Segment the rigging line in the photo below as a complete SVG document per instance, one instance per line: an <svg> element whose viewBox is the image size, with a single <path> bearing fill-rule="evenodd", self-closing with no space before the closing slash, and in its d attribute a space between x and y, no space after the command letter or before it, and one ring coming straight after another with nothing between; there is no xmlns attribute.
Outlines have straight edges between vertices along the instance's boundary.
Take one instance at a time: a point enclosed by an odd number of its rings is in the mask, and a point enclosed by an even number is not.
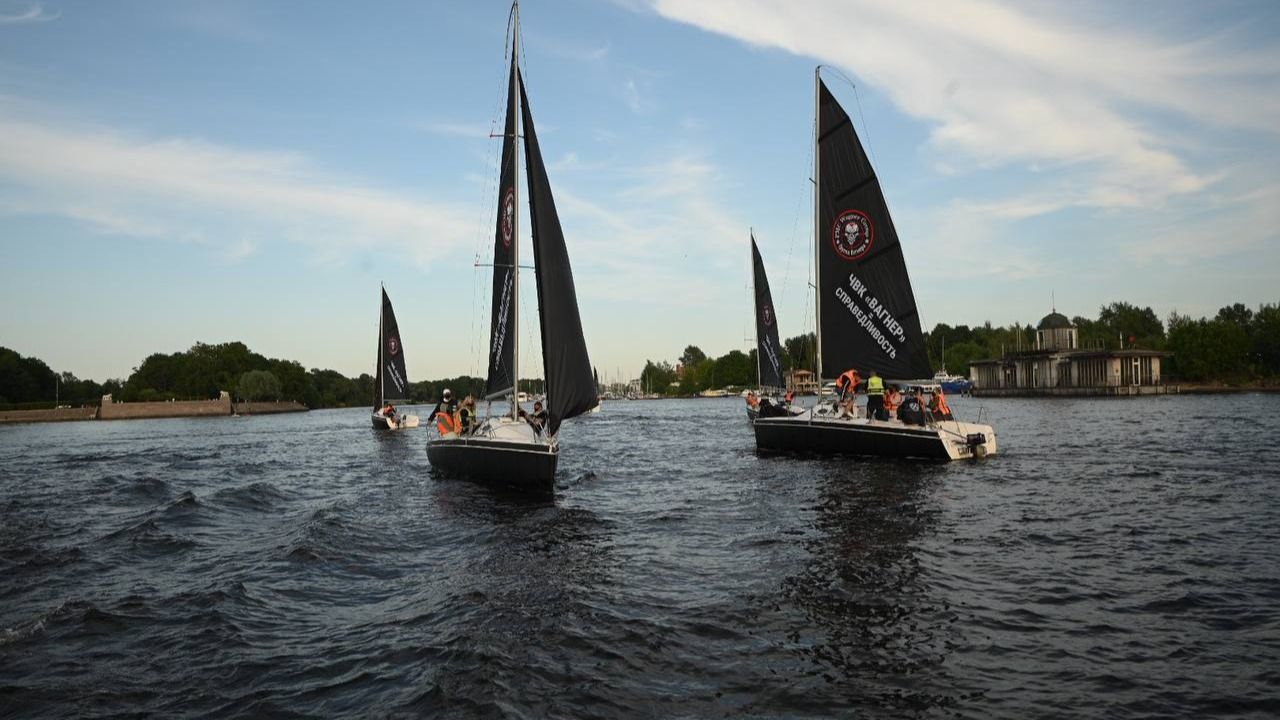
<svg viewBox="0 0 1280 720"><path fill-rule="evenodd" d="M783 279L782 291L780 297L779 305L784 305L789 281L789 275L796 241L799 234L799 220L801 208L805 206L805 199L812 199L808 192L802 192L797 195L795 210L793 217L793 227ZM814 150L813 144L807 137L805 143L808 149L805 155L806 170L800 174L804 177L811 174L807 169L812 167L812 158ZM812 178L807 178L804 183L807 189L812 189ZM816 124L817 120L815 117L811 123Z"/></svg>

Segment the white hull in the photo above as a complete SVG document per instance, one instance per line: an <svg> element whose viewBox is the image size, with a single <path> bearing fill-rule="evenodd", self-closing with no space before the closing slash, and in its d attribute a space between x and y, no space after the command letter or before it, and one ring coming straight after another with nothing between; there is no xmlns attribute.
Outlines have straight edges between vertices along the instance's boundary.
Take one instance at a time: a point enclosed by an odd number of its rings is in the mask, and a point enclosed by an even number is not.
<svg viewBox="0 0 1280 720"><path fill-rule="evenodd" d="M393 418L389 418L379 411L372 414L371 419L372 423L375 428L382 429L395 430L418 427L420 423L420 418L415 415L398 415Z"/></svg>

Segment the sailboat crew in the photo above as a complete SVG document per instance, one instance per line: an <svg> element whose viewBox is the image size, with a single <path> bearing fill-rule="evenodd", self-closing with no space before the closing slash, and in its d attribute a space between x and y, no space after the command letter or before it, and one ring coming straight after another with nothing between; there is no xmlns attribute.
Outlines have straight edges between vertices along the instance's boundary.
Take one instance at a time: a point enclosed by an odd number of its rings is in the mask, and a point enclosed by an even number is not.
<svg viewBox="0 0 1280 720"><path fill-rule="evenodd" d="M902 394L897 385L891 385L886 391L883 403L884 414L890 419L897 417L897 411L902 401Z"/></svg>
<svg viewBox="0 0 1280 720"><path fill-rule="evenodd" d="M457 424L455 417L457 406L450 389L446 388L442 394L442 398L437 404L427 419L428 424L434 420L437 424L437 430L442 434L457 432Z"/></svg>
<svg viewBox="0 0 1280 720"><path fill-rule="evenodd" d="M867 417L870 419L887 419L884 408L884 388L883 379L879 377L876 371L872 368L867 384L867 393L868 397L867 410Z"/></svg>
<svg viewBox="0 0 1280 720"><path fill-rule="evenodd" d="M929 410L932 415L934 421L953 420L954 417L946 401L941 386L933 392L929 405Z"/></svg>

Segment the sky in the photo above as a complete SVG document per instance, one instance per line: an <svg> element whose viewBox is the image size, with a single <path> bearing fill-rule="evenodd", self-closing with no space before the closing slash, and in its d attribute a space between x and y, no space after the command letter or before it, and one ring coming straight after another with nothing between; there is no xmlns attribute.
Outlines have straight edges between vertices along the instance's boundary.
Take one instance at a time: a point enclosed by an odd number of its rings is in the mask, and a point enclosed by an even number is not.
<svg viewBox="0 0 1280 720"><path fill-rule="evenodd" d="M1093 318L1102 305L1118 300L1200 318L1230 303L1280 303L1280 6L1270 0L1083 2L780 0L527 0L520 8L522 68L573 266L587 346L603 379L635 378L646 359L674 361L690 343L712 356L753 347L749 234L754 230L770 279L783 338L811 330L813 73L818 63L872 156L897 226L923 324L1034 323L1051 310ZM149 354L238 339L257 352L351 375L374 371L380 283L395 303L411 381L484 373L487 342L491 252L506 83L509 3L500 1L296 2L264 0L0 0L0 344L86 379L124 378ZM534 277L521 274L521 375L542 376ZM522 256L532 258L526 211Z"/></svg>

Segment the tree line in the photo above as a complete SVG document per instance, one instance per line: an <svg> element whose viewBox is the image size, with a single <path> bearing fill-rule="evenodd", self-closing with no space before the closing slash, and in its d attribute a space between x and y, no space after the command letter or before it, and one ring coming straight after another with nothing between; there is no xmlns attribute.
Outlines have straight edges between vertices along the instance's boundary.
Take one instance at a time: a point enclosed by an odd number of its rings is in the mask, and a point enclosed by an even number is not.
<svg viewBox="0 0 1280 720"><path fill-rule="evenodd" d="M96 405L106 393L124 402L209 399L226 390L238 401L295 400L312 409L367 406L374 404L374 379L368 372L351 379L332 369L306 369L296 361L269 358L251 351L242 341L216 344L197 343L184 352L150 354L126 379L109 379L102 383L79 379L69 372L57 373L39 358L23 356L8 348L0 347L0 408L49 407L55 402L65 405ZM410 383L408 401L415 403L435 402L447 387L460 397L470 394L483 397L486 379L464 375L458 377ZM532 393L543 393L542 379L521 380L520 389Z"/></svg>
<svg viewBox="0 0 1280 720"><path fill-rule="evenodd" d="M1280 304L1263 304L1255 311L1240 303L1222 307L1214 317L1195 319L1175 312L1163 323L1152 309L1120 301L1101 306L1097 318L1073 317L1080 349L1112 350L1138 348L1172 352L1172 357L1164 359L1163 376L1183 382L1266 383L1280 382ZM756 383L756 352L735 350L712 359L696 345L689 345L675 362L647 360L640 378L644 387L663 395L691 395L710 388L753 387ZM971 361L1003 357L1006 353L1029 350L1035 347L1036 325L1032 323L996 327L989 322L979 326L937 324L924 338L932 367L967 377ZM782 361L785 370L816 368L816 335L812 332L785 339Z"/></svg>
<svg viewBox="0 0 1280 720"><path fill-rule="evenodd" d="M217 344L197 343L184 352L151 354L126 379L81 380L69 372L56 372L43 361L0 346L0 407L42 406L96 404L105 393L124 401L214 398L225 389L238 400L295 400L311 408L370 406L374 401L374 378L366 373L351 379L334 370L306 369L296 361L268 358L252 351L241 341ZM1180 382L1269 383L1280 381L1280 304L1261 304L1256 311L1240 303L1223 307L1212 317L1193 318L1173 312L1163 323L1151 308L1117 301L1101 307L1096 318L1073 317L1081 348L1110 350L1133 347L1173 352L1164 362L1162 375ZM751 387L756 384L756 351L732 350L714 359L692 344L675 361L647 360L640 378L644 391L670 395L691 395L710 388ZM924 336L932 366L959 375L967 375L970 362L1034 348L1036 325L1018 323L996 328L989 322L979 326L937 324ZM411 383L408 400L415 403L435 402L446 387L459 396L484 397L484 378L465 376ZM815 335L811 332L785 339L782 359L785 370L815 366ZM534 394L545 392L542 379L521 380L519 389Z"/></svg>

